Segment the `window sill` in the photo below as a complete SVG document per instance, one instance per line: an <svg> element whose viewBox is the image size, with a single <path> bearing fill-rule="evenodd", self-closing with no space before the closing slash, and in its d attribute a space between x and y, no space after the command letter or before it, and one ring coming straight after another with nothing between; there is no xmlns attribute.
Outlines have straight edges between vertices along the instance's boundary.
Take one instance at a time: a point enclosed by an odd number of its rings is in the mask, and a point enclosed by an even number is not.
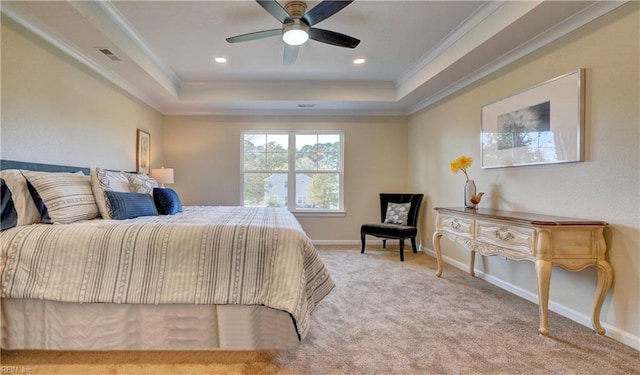
<svg viewBox="0 0 640 375"><path fill-rule="evenodd" d="M311 210L307 211L303 211L299 210L301 211L293 211L292 214L297 217L345 217L346 215L346 211L313 211Z"/></svg>

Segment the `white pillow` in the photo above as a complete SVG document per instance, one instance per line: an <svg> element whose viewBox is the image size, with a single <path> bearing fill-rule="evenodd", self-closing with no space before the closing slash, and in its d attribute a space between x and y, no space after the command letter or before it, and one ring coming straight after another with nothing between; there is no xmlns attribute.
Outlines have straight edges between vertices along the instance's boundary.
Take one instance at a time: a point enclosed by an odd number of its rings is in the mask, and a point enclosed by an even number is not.
<svg viewBox="0 0 640 375"><path fill-rule="evenodd" d="M98 217L100 213L93 194L91 184L90 177L79 173L62 173L40 172L22 170L24 176L33 186L42 200L48 212L50 218L53 223L70 223L81 220L88 220Z"/></svg>
<svg viewBox="0 0 640 375"><path fill-rule="evenodd" d="M132 173L128 173L128 177L130 185L131 192L140 193L144 193L148 194L153 195L153 189L159 187L158 182L154 178L149 176L145 174Z"/></svg>
<svg viewBox="0 0 640 375"><path fill-rule="evenodd" d="M408 219L408 214L412 203L394 203L390 202L387 206L386 217L384 223L389 223L403 225L407 225Z"/></svg>
<svg viewBox="0 0 640 375"><path fill-rule="evenodd" d="M90 167L90 173L92 189L101 216L105 219L113 219L113 210L106 196L106 191L130 192L130 185L127 173L119 171L110 171L95 167Z"/></svg>
<svg viewBox="0 0 640 375"><path fill-rule="evenodd" d="M29 225L39 223L41 219L40 214L27 187L27 181L20 171L16 169L10 169L1 171L0 172L0 178L4 179L7 186L11 192L12 198L17 214L17 225Z"/></svg>

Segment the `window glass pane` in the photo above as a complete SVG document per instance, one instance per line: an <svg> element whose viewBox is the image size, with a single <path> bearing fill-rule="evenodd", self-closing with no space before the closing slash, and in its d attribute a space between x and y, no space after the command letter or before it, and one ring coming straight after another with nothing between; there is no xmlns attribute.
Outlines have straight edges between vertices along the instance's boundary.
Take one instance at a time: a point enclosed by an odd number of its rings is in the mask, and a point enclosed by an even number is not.
<svg viewBox="0 0 640 375"><path fill-rule="evenodd" d="M258 171L266 169L266 154L262 153L244 153L244 170L249 171Z"/></svg>
<svg viewBox="0 0 640 375"><path fill-rule="evenodd" d="M244 152L264 152L266 149L266 134L244 134Z"/></svg>
<svg viewBox="0 0 640 375"><path fill-rule="evenodd" d="M296 208L311 209L339 209L340 205L339 173L296 173Z"/></svg>
<svg viewBox="0 0 640 375"><path fill-rule="evenodd" d="M301 153L296 153L296 167L295 165L296 170L303 171L303 170L308 171L308 170L313 171L317 170L317 153L305 153L299 152Z"/></svg>
<svg viewBox="0 0 640 375"><path fill-rule="evenodd" d="M341 149L340 134L330 134L306 135L296 135L296 170L301 171L339 171L341 167L340 162ZM314 140L318 143L312 144Z"/></svg>
<svg viewBox="0 0 640 375"><path fill-rule="evenodd" d="M337 146L336 152L340 151L340 135L338 134L319 134L318 137L318 143L321 144L327 144Z"/></svg>
<svg viewBox="0 0 640 375"><path fill-rule="evenodd" d="M289 169L288 157L288 134L244 134L244 171L285 171Z"/></svg>
<svg viewBox="0 0 640 375"><path fill-rule="evenodd" d="M244 190L243 194L244 198L244 206L259 206L286 207L287 197L287 181L288 175L285 173L244 173Z"/></svg>
<svg viewBox="0 0 640 375"><path fill-rule="evenodd" d="M267 134L267 138L266 148L267 152L287 152L289 145L289 134Z"/></svg>
<svg viewBox="0 0 640 375"><path fill-rule="evenodd" d="M268 153L266 157L267 161L267 169L273 171L288 171L288 153Z"/></svg>
<svg viewBox="0 0 640 375"><path fill-rule="evenodd" d="M317 152L318 134L297 134L295 137L295 143L296 151L301 152Z"/></svg>
<svg viewBox="0 0 640 375"><path fill-rule="evenodd" d="M338 171L340 168L340 158L338 153L319 153L318 158L318 170L329 171Z"/></svg>

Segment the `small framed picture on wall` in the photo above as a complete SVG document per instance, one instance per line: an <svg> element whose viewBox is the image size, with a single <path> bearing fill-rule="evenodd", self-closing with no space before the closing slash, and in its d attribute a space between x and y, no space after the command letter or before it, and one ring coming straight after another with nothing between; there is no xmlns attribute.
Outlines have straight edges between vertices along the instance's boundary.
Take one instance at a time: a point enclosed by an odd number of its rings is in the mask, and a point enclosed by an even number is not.
<svg viewBox="0 0 640 375"><path fill-rule="evenodd" d="M138 129L137 132L137 140L136 145L137 149L136 156L136 171L139 173L149 174L150 170L150 135L148 132Z"/></svg>

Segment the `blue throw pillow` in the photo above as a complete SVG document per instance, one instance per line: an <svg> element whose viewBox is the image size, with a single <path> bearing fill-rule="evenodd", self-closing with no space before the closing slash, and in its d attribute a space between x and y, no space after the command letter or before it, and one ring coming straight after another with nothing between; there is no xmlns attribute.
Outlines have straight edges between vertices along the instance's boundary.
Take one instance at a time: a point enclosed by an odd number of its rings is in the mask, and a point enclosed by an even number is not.
<svg viewBox="0 0 640 375"><path fill-rule="evenodd" d="M159 214L164 215L172 215L177 213L182 212L182 205L180 200L177 194L174 190L167 188L154 188L153 193L154 200Z"/></svg>
<svg viewBox="0 0 640 375"><path fill-rule="evenodd" d="M157 216L158 212L155 206L153 199L150 194L111 191L104 191L110 203L113 210L112 218L116 220L130 219L142 216Z"/></svg>
<svg viewBox="0 0 640 375"><path fill-rule="evenodd" d="M6 184L4 179L0 178L0 230L8 229L17 226L17 214L12 197L12 194L9 188Z"/></svg>

